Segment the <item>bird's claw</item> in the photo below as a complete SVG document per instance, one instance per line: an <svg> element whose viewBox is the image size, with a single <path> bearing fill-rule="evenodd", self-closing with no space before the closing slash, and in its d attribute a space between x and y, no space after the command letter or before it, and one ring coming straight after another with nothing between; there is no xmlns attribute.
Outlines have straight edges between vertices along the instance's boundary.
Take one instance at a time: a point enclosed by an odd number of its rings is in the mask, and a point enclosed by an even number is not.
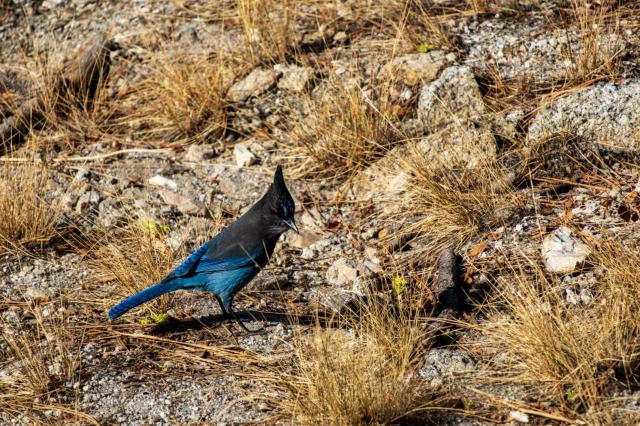
<svg viewBox="0 0 640 426"><path fill-rule="evenodd" d="M265 327L264 325L254 330L248 328L240 319L236 318L235 320L238 325L246 332L249 334L258 334L265 331Z"/></svg>

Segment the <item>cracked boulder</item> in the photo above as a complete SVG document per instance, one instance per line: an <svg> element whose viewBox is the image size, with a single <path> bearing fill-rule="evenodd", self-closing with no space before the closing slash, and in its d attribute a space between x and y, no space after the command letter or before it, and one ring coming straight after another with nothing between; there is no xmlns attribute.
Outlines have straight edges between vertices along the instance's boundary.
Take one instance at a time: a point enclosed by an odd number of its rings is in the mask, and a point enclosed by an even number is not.
<svg viewBox="0 0 640 426"><path fill-rule="evenodd" d="M532 121L528 131L527 140L528 145L532 146L563 130L569 132L595 148L613 152L637 153L640 148L640 99L640 79L630 79L622 83L613 83L603 84L584 89L559 99L543 107Z"/></svg>

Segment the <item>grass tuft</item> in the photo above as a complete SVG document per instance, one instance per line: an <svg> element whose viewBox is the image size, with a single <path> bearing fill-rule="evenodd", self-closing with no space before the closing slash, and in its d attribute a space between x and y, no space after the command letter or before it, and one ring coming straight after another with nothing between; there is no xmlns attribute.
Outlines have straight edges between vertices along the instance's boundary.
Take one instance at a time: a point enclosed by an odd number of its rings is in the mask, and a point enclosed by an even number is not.
<svg viewBox="0 0 640 426"><path fill-rule="evenodd" d="M62 204L59 197L52 200L50 196L52 183L47 168L30 164L4 164L0 170L0 254L26 250L40 250L57 235L56 226L62 216Z"/></svg>
<svg viewBox="0 0 640 426"><path fill-rule="evenodd" d="M393 238L411 239L415 237L414 244L423 255L431 256L440 252L445 247L460 247L482 233L505 224L517 210L523 208L523 203L511 183L508 174L502 167L496 164L485 164L476 169L466 170L453 170L436 167L420 152L414 150L405 159L397 159L408 176L404 200L404 208L393 213L391 221L404 224ZM397 199L388 201L397 204Z"/></svg>
<svg viewBox="0 0 640 426"><path fill-rule="evenodd" d="M579 48L576 53L572 51L568 52L571 64L567 70L567 79L571 87L586 82L593 82L601 80L614 80L620 77L622 72L622 55L624 48L620 26L620 11L615 10L614 2L606 2L602 5L598 6L579 0L572 0L572 11L573 19L579 33Z"/></svg>
<svg viewBox="0 0 640 426"><path fill-rule="evenodd" d="M498 371L507 371L509 377L521 383L534 385L539 397L548 398L571 414L586 416L590 423L613 419L615 404L611 403L614 396L610 392L615 383L637 383L637 374L640 322L637 316L640 300L640 252L637 247L627 247L616 241L606 240L596 249L595 262L601 269L598 282L591 287L592 301L575 306L568 303L560 283L547 277L540 266L533 260L528 261L525 270L512 269L511 274L503 276L495 287L496 301L486 308L491 320L484 330L487 339L485 343L490 352L507 356L494 358Z"/></svg>
<svg viewBox="0 0 640 426"><path fill-rule="evenodd" d="M225 60L220 53L214 59L177 56L164 52L153 56L150 60L148 74L142 82L136 101L137 105L134 115L143 128L147 139L155 140L170 138L184 142L200 143L223 135L227 126L227 115L225 98L226 92L232 81L232 76L225 64Z"/></svg>
<svg viewBox="0 0 640 426"><path fill-rule="evenodd" d="M271 380L280 393L271 401L296 424L369 425L393 423L411 417L433 405L433 395L424 385L418 373L428 341L416 320L406 315L392 313L391 308L374 303L364 309L356 318L339 318L326 325L322 325L318 322L308 335L297 335L293 347L293 355L274 372ZM341 327L350 327L349 331Z"/></svg>
<svg viewBox="0 0 640 426"><path fill-rule="evenodd" d="M356 173L387 153L392 146L401 140L401 134L393 124L390 117L385 116L362 92L360 88L337 83L318 103L312 104L309 117L293 130L295 144L288 147L291 156L301 160L295 170L298 175L310 178L332 178L344 180L354 177Z"/></svg>
<svg viewBox="0 0 640 426"><path fill-rule="evenodd" d="M77 410L78 396L74 384L78 384L81 367L80 350L82 335L71 329L63 305L51 304L45 308L39 305L27 307L28 311L33 320L26 323L12 324L0 319L0 326L3 332L0 341L0 359L13 366L4 370L10 373L0 377L0 411L10 418L20 419L30 424L53 424L55 416L60 424L68 421L97 424L93 418Z"/></svg>
<svg viewBox="0 0 640 426"><path fill-rule="evenodd" d="M294 25L294 15L290 0L277 1L273 0L238 0L236 8L243 29L244 43L246 54L250 62L255 65L262 63L286 63L289 55L294 53L298 42Z"/></svg>

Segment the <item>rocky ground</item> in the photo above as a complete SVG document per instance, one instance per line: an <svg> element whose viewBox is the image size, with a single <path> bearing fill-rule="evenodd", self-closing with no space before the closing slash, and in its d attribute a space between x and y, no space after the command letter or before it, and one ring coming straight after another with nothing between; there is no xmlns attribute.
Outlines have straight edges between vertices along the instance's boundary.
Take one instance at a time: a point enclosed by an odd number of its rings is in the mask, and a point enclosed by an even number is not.
<svg viewBox="0 0 640 426"><path fill-rule="evenodd" d="M538 276L524 259L533 260L553 288L563 309L586 312L609 301L598 287L611 268L598 263L599 241L614 241L632 249L640 234L640 184L638 168L640 105L639 31L635 3L542 1L450 2L443 0L418 2L302 1L291 8L287 53L279 57L277 39L266 51L260 42L282 34L282 5L266 1L252 3L274 7L265 22L255 19L253 35L248 36L238 8L251 2L206 1L0 1L0 116L7 125L16 107L47 81L47 72L98 34L105 34L111 67L91 108L76 115L49 111L40 129L31 124L23 141L2 147L0 182L7 186L25 164L46 167L44 200L66 231L42 244L5 244L0 251L0 392L0 423L212 424L296 423L263 395L282 395L260 374L291 353L297 339L319 326L313 316L343 313L373 292L386 304L404 295L421 313L421 325L439 335L416 369L425 387L444 392L442 410L418 422L449 424L603 422L633 423L639 419L635 356L624 380L617 376L591 400L560 380L560 399L530 389L547 380L508 374L501 368L518 364L517 356L483 344L483 324L494 323L496 313L477 308L501 293L499 285L514 286L512 271ZM149 227L153 248L179 259L249 208L269 186L276 164L283 164L301 233L284 235L269 266L236 298L236 307L249 328L261 330L249 335L221 317L213 296L179 291L159 307L170 316L160 319L141 309L110 323L107 309L128 291L96 264L95 255L104 244L122 248L122 231L134 226ZM162 109L149 107L179 96L145 95L150 79L164 81L153 64L168 58L202 58L214 65L220 56L231 58L225 63L223 107L203 116L181 116L169 125L161 121ZM337 87L356 88L384 126L378 143L361 148L347 174L339 154L323 163L300 147L308 139L313 147L348 137L331 127L335 117L319 126L320 103ZM450 282L443 281L436 259L449 249L458 256ZM192 66L181 81L166 79L181 88L198 79L201 68ZM423 186L418 178L432 168L448 171ZM446 228L459 206L467 212L462 226ZM139 264L135 250L108 262ZM447 331L429 326L431 316L454 323ZM456 191L463 195L447 198L433 188ZM623 400L601 417L602 406ZM185 109L198 109L193 92ZM362 424L378 424L376 419L361 418ZM194 92L213 85L206 79Z"/></svg>

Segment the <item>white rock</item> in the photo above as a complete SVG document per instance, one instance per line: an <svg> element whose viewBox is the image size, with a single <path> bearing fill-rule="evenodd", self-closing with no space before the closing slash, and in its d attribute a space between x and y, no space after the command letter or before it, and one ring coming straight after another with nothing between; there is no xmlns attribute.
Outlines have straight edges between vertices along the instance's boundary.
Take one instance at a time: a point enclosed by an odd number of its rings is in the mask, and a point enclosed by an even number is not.
<svg viewBox="0 0 640 426"><path fill-rule="evenodd" d="M260 68L256 68L248 76L236 83L230 88L227 94L228 99L234 102L242 102L252 96L258 96L271 88L276 82L276 72Z"/></svg>
<svg viewBox="0 0 640 426"><path fill-rule="evenodd" d="M242 144L236 144L233 152L236 163L239 167L247 167L252 165L256 163L257 157L250 151L246 145Z"/></svg>
<svg viewBox="0 0 640 426"><path fill-rule="evenodd" d="M157 186L168 188L174 190L176 190L178 187L177 183L171 179L164 177L160 175L156 175L154 176L148 180L148 183L152 185Z"/></svg>
<svg viewBox="0 0 640 426"><path fill-rule="evenodd" d="M509 412L510 418L517 422L522 423L529 423L529 415L520 411L514 410Z"/></svg>
<svg viewBox="0 0 640 426"><path fill-rule="evenodd" d="M573 289L567 287L566 292L566 298L567 302L573 305L577 305L579 302L578 297Z"/></svg>
<svg viewBox="0 0 640 426"><path fill-rule="evenodd" d="M573 235L572 231L566 227L562 227L557 229L545 237L542 244L542 254L545 260L546 266L548 271L561 274L565 273L569 273L575 270L578 264L583 262L590 253L589 247Z"/></svg>

